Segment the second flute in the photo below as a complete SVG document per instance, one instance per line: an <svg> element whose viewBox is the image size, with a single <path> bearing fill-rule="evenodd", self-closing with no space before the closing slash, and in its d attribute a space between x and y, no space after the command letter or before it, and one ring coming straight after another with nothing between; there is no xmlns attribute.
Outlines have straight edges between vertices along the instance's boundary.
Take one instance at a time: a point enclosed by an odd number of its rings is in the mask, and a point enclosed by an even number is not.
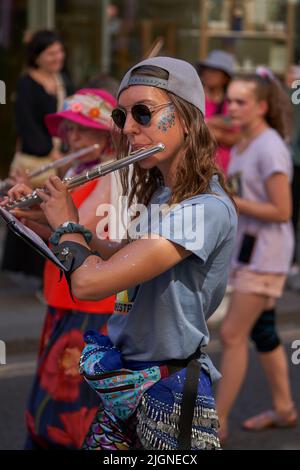
<svg viewBox="0 0 300 470"><path fill-rule="evenodd" d="M65 183L68 190L72 189L97 178L126 167L140 160L144 159L164 150L166 146L162 143L158 143L153 147L131 153L127 157L104 164L99 165L93 169L89 170L78 176L64 179L62 183ZM5 207L8 211L17 208L28 208L34 205L40 204L42 201L38 194L37 189L31 193L17 200L8 202Z"/></svg>
<svg viewBox="0 0 300 470"><path fill-rule="evenodd" d="M75 161L89 153L99 148L99 144L94 144L90 146L71 153L59 159L49 163L41 166L34 170L27 172L27 178L30 179L34 178L50 170L59 168ZM0 182L0 194L6 194L9 189L13 187L13 183L9 181L9 178Z"/></svg>

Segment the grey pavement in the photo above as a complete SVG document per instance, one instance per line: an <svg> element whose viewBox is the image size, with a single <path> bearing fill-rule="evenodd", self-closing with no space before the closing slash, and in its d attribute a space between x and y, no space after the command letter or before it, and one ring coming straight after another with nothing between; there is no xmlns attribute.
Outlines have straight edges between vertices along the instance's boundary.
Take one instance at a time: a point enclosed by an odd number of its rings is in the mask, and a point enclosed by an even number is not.
<svg viewBox="0 0 300 470"><path fill-rule="evenodd" d="M246 418L260 411L270 408L270 398L263 374L258 363L255 353L251 349L249 367L244 385L234 407L230 423L230 437L225 449L244 450L300 450L300 425L292 429L272 429L254 433L243 431L240 423ZM35 354L8 357L7 366L0 366L0 450L17 450L23 448L25 437L24 411L35 368ZM290 374L294 398L299 411L300 409L299 376L299 366L290 365ZM220 351L210 353L213 360L218 366L220 358ZM289 342L286 346L287 354L290 355Z"/></svg>
<svg viewBox="0 0 300 470"><path fill-rule="evenodd" d="M22 449L25 434L24 411L32 380L34 374L38 347L38 340L42 326L45 308L36 297L34 291L20 288L4 275L0 275L0 339L5 340L7 344L7 356L6 365L0 365L0 450L12 449ZM269 391L256 354L251 347L249 366L246 380L233 410L230 425L230 438L225 449L295 449L300 450L300 426L294 429L283 430L279 429L253 433L246 432L241 429L241 422L246 418L256 413L269 408L271 403ZM291 361L292 343L295 339L300 340L300 333L299 294L287 291L280 303L279 312L279 327L289 360L291 381L295 402L300 411L300 365L293 365ZM218 368L221 350L218 331L218 323L213 323L211 331L211 342L208 351Z"/></svg>
<svg viewBox="0 0 300 470"><path fill-rule="evenodd" d="M45 310L45 306L38 299L39 292L27 286L22 287L17 285L4 274L0 272L0 339L6 343L7 349L16 352L21 352L35 349L42 327Z"/></svg>
<svg viewBox="0 0 300 470"><path fill-rule="evenodd" d="M8 348L12 348L16 352L21 352L24 344L27 352L32 350L32 345L38 340L42 326L46 307L42 302L41 293L30 285L19 285L12 281L8 275L0 271L0 339L6 342ZM278 323L290 328L294 325L300 325L300 293L286 290L283 296L278 303ZM211 330L217 330L219 325L219 318L216 322L213 315L210 325Z"/></svg>
<svg viewBox="0 0 300 470"><path fill-rule="evenodd" d="M45 310L45 306L41 303L40 295L34 282L29 282L28 279L18 279L14 281L8 273L4 273L0 271L0 340L5 341L8 352L23 352L35 350L36 346L42 327ZM2 258L4 230L3 222L0 221L0 261Z"/></svg>
<svg viewBox="0 0 300 470"><path fill-rule="evenodd" d="M27 279L17 282L11 279L9 275L0 271L0 339L6 342L8 348L15 352L19 352L26 351L30 351L35 348L35 344L38 340L42 326L45 312L45 305L43 304L41 292L39 292L32 282ZM296 324L300 325L300 274L296 279L297 283L294 279L294 284L299 285L299 289L296 291L286 289L283 296L279 301L277 307L279 325L283 324L285 327L292 328ZM224 313L224 307L222 312L214 314L209 324L211 330L218 330L219 325ZM3 225L0 221L0 260L1 258L2 240L4 232Z"/></svg>
<svg viewBox="0 0 300 470"><path fill-rule="evenodd" d="M6 274L0 272L0 340L6 341L7 353L6 365L0 365L0 449L22 449L25 433L24 418L24 410L34 372L39 340L45 312L45 306L41 302L41 297L36 295L36 289L32 283L24 282L19 283L15 282ZM283 430L279 429L253 433L243 431L240 424L242 420L258 412L270 407L270 397L264 376L253 348L250 348L250 359L247 377L233 411L231 419L231 433L226 449L300 449L300 425L294 429ZM300 292L286 290L278 305L278 319L281 336L285 345L290 365L290 375L294 398L298 409L300 410L300 365L293 365L291 359L292 351L291 347L294 340L300 340ZM210 322L211 336L211 342L208 351L218 367L220 359L219 322L217 314L217 320Z"/></svg>

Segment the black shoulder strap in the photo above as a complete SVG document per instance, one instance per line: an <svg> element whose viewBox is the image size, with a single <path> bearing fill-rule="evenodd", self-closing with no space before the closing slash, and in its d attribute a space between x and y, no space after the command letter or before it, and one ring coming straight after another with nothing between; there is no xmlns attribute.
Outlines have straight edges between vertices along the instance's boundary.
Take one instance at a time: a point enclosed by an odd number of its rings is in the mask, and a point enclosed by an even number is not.
<svg viewBox="0 0 300 470"><path fill-rule="evenodd" d="M191 450L192 427L194 412L197 396L198 384L200 375L201 367L201 362L196 359L191 360L188 364L186 370L186 376L183 391L183 397L181 407L181 411L179 425L178 448L180 450ZM201 349L199 354L197 354L199 358L201 354Z"/></svg>

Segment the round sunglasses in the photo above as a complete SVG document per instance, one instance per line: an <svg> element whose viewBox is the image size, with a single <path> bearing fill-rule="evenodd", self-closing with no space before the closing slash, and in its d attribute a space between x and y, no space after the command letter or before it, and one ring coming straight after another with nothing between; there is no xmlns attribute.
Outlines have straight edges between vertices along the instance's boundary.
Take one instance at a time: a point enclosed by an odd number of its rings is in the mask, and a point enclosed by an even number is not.
<svg viewBox="0 0 300 470"><path fill-rule="evenodd" d="M130 111L134 120L139 124L143 126L146 126L150 124L152 115L155 110L169 105L171 102L161 104L152 106L148 106L144 104L136 104L132 107ZM124 128L127 116L127 110L124 108L115 108L112 112L112 118L114 122L118 128L122 129Z"/></svg>

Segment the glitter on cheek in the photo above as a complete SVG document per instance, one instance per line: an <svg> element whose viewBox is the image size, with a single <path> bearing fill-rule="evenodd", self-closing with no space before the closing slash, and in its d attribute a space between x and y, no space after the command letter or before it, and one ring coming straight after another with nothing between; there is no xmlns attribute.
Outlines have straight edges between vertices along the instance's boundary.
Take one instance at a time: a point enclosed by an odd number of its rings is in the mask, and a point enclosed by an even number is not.
<svg viewBox="0 0 300 470"><path fill-rule="evenodd" d="M167 108L162 114L159 121L158 122L158 129L165 133L167 132L167 130L175 125L175 110L174 105L171 105L167 107Z"/></svg>

